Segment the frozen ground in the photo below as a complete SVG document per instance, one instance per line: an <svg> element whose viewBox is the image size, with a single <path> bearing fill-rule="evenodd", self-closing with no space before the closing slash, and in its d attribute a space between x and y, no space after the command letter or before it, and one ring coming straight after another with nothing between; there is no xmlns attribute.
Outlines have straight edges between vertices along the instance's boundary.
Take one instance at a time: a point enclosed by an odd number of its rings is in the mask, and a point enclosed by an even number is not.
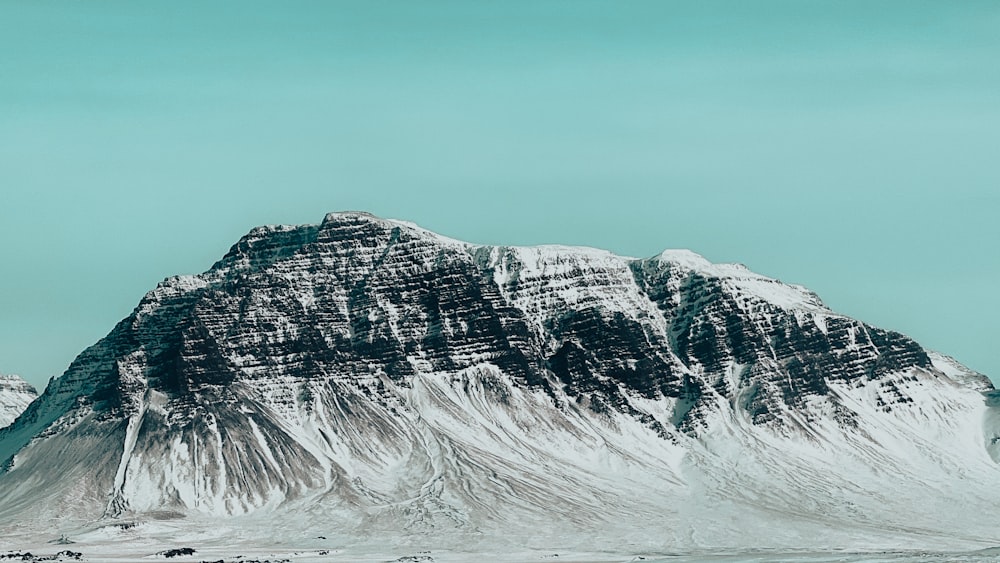
<svg viewBox="0 0 1000 563"><path fill-rule="evenodd" d="M634 540L619 541L607 535L607 546L581 547L581 537L551 537L540 541L541 534L523 537L503 536L471 538L419 536L388 538L337 536L308 536L300 529L278 520L268 534L256 525L234 526L222 523L210 529L202 525L192 527L174 522L164 525L142 525L122 530L119 525L79 530L77 534L54 537L36 535L18 537L0 536L0 561L79 561L97 563L149 563L157 561L174 561L184 563L447 563L491 562L608 563L618 562L679 563L799 563L872 562L898 563L989 562L1000 561L1000 547L971 550L895 549L884 550L855 545L852 549L706 549L670 550L649 547L659 542L658 538L647 538L645 548ZM828 536L839 537L838 531L828 529ZM29 551L33 557L22 558Z"/></svg>
<svg viewBox="0 0 1000 563"><path fill-rule="evenodd" d="M292 550L228 547L198 547L194 554L165 557L162 553L178 547L164 545L160 552L136 546L84 544L38 546L35 550L0 550L0 561L81 561L97 563L148 563L154 561L248 563L285 563L341 562L364 563L399 563L516 562L610 563L615 562L680 563L817 563L881 562L892 563L916 562L927 563L950 562L994 562L1000 560L1000 550L985 550L973 552L941 552L909 551L864 553L860 552L762 551L749 553L660 554L652 553L578 552L571 549L539 551L497 551L475 552L426 550L387 550L376 547L343 549L336 548ZM71 555L56 556L67 549L82 555L77 560ZM24 552L30 552L34 558L24 558Z"/></svg>

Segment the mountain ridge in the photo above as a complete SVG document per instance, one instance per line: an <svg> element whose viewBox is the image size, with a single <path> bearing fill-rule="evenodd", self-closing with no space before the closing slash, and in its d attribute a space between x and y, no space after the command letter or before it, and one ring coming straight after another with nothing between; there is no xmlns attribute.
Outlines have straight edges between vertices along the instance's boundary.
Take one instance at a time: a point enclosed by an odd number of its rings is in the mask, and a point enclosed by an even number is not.
<svg viewBox="0 0 1000 563"><path fill-rule="evenodd" d="M42 522L73 494L78 507L54 520L73 530L102 530L122 520L161 521L157 514L180 514L188 523L207 517L295 519L302 511L339 523L348 538L508 538L543 527L547 534L591 543L594 529L615 530L629 541L671 547L898 545L900 538L930 545L988 545L997 539L988 525L961 520L944 525L933 516L961 499L973 506L989 506L981 490L997 481L991 383L982 376L903 337L832 312L811 292L732 265L715 265L688 251L669 251L641 260L576 246L508 247L466 244L405 223L358 213L335 213L318 225L258 227L239 240L207 273L165 279L106 337L82 353L0 437L0 458L8 461L0 480L1 516ZM943 491L915 509L910 503L928 488Z"/></svg>
<svg viewBox="0 0 1000 563"><path fill-rule="evenodd" d="M0 373L0 428L6 427L16 419L37 395L37 390L30 384L17 375Z"/></svg>

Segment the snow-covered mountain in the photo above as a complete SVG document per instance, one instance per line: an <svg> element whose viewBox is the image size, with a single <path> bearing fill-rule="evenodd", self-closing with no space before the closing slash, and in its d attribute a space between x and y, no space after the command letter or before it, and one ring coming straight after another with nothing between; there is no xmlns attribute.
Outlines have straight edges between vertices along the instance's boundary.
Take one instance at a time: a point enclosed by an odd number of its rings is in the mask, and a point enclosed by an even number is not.
<svg viewBox="0 0 1000 563"><path fill-rule="evenodd" d="M10 375L0 374L0 428L7 426L16 419L38 394L35 388L16 375Z"/></svg>
<svg viewBox="0 0 1000 563"><path fill-rule="evenodd" d="M632 259L589 248L480 246L449 239L412 225L359 213L336 213L318 225L260 227L250 232L205 274L166 279L102 340L88 349L0 437L0 524L18 522L1 534L113 534L167 529L202 539L227 522L226 533L291 544L320 536L351 542L605 546L668 549L975 547L1000 543L1000 401L986 378L904 336L836 314L806 289L755 274L742 266L712 264L690 251L668 251L648 259Z"/></svg>

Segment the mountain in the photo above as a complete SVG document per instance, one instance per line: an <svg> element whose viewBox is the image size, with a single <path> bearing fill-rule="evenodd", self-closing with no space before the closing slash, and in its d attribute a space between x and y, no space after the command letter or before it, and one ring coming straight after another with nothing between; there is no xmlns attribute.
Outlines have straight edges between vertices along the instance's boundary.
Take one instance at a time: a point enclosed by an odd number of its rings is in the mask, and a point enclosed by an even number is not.
<svg viewBox="0 0 1000 563"><path fill-rule="evenodd" d="M15 420L37 395L36 389L18 376L0 374L0 428L6 427Z"/></svg>
<svg viewBox="0 0 1000 563"><path fill-rule="evenodd" d="M670 251L642 260L588 248L482 246L456 241L409 224L360 213L334 213L318 225L257 227L206 273L165 279L103 339L83 352L10 427L0 431L0 529L0 535L131 538L161 534L201 541L251 540L300 545L321 537L346 543L621 548L656 550L974 548L1000 543L1000 410L1000 399L988 379L904 336L836 314L813 293L730 264L713 264L689 251Z"/></svg>

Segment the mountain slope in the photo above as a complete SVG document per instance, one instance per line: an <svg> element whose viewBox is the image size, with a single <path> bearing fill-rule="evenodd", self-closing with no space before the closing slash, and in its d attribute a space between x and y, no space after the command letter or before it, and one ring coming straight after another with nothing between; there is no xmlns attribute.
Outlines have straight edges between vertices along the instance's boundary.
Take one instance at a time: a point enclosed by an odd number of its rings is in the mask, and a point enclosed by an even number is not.
<svg viewBox="0 0 1000 563"><path fill-rule="evenodd" d="M773 547L983 546L997 543L1000 529L989 517L1000 491L994 446L1000 431L990 381L900 335L836 314L811 293L732 265L714 265L687 251L670 251L648 259L629 259L592 249L564 247L486 247L450 240L412 225L359 213L329 214L321 225L255 228L205 274L171 278L158 285L108 336L79 356L0 438L0 458L7 460L0 486L0 521L22 522L19 532L87 530L124 522L163 523L204 534L203 519L219 515L278 540L334 535L350 541L536 542L538 546L623 544L670 549Z"/></svg>
<svg viewBox="0 0 1000 563"><path fill-rule="evenodd" d="M16 419L27 406L37 395L35 388L16 375L8 375L0 374L0 428L7 426Z"/></svg>

